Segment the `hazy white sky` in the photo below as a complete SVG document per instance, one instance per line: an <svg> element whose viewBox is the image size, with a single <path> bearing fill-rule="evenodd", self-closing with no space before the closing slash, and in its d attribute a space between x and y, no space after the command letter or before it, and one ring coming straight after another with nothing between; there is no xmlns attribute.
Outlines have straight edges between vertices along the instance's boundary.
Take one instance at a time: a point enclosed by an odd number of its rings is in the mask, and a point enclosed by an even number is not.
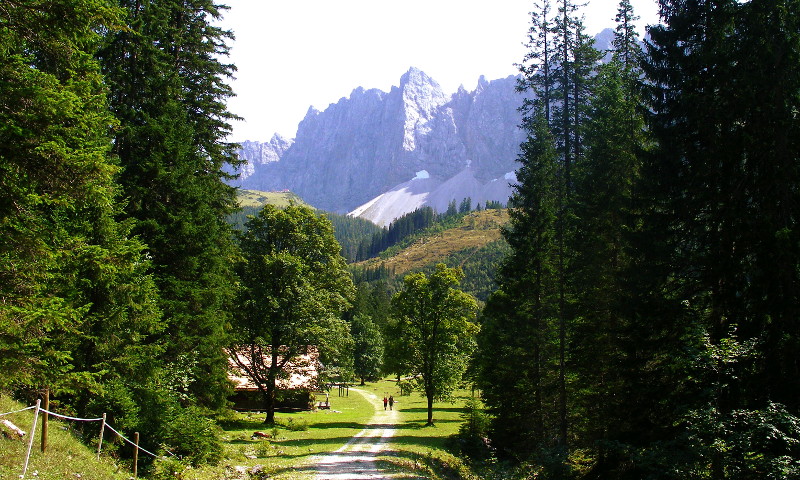
<svg viewBox="0 0 800 480"><path fill-rule="evenodd" d="M237 96L229 100L229 110L246 120L234 123L232 141L255 140L268 141L275 132L291 138L310 105L322 110L360 86L388 91L411 66L421 69L438 82L446 93L454 93L461 84L469 90L474 89L481 74L490 80L518 73L513 65L521 61L526 51L523 45L528 29L533 0L307 0L229 0L222 27L233 30L236 36L229 60L237 66L236 79L230 84ZM584 11L587 32L593 35L605 28L612 28L619 0L590 0ZM635 12L641 18L638 33L644 35L644 25L657 22L656 0L633 0Z"/></svg>

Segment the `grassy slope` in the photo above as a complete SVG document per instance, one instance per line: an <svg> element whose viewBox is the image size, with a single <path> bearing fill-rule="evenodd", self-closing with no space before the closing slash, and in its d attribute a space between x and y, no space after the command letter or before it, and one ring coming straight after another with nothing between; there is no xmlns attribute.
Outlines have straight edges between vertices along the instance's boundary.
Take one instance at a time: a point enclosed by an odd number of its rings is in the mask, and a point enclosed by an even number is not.
<svg viewBox="0 0 800 480"><path fill-rule="evenodd" d="M375 258L354 264L360 267L376 268L382 265L387 268L394 271L395 275L401 275L409 271L420 269L450 255L467 250L476 250L488 244L501 238L500 227L508 222L508 214L506 210L497 210L493 209L470 213L464 217L460 226L420 238L407 247L387 258Z"/></svg>
<svg viewBox="0 0 800 480"><path fill-rule="evenodd" d="M267 192L255 190L246 190L240 189L237 196L240 206L245 207L260 207L266 204L271 204L281 208L288 206L291 201L299 205L308 205L298 196L291 192Z"/></svg>
<svg viewBox="0 0 800 480"><path fill-rule="evenodd" d="M41 416L35 434L33 447L26 476L28 478L60 480L64 479L101 480L128 479L131 475L130 470L120 466L104 455L97 461L94 449L83 444L70 432L71 422L61 422L50 419L48 433L48 447L43 454L40 449L40 440ZM28 437L22 440L10 439L0 436L0 479L17 479L22 472L27 448ZM26 432L30 431L33 418L33 410L23 412L1 417L10 421ZM0 413L17 410L25 406L4 396L0 396Z"/></svg>
<svg viewBox="0 0 800 480"><path fill-rule="evenodd" d="M375 413L375 407L361 395L351 391L348 396L339 397L335 388L330 395L331 411L277 413L279 429L265 428L262 415L236 414L234 418L221 424L225 441L225 458L219 466L189 469L184 465L178 466L178 473L167 476L184 480L206 480L236 477L236 467L252 468L259 464L263 478L290 480L311 478L311 466L316 456L336 450L364 428ZM466 390L454 395L454 403L438 402L434 405L434 427L426 427L426 401L418 392L402 397L394 381L384 380L360 388L379 397L389 393L395 396L400 417L397 431L379 459L380 465L407 478L437 478L426 459L430 457L453 459L446 451L447 438L458 431L464 402L469 394ZM113 480L130 478L130 469L119 465L104 455L97 461L92 447L82 444L70 432L70 422L51 421L47 453L40 452L38 433L35 440L27 478L52 479L79 478L83 480ZM0 437L0 479L18 478L22 470L27 442ZM30 429L33 412L27 411L5 417L26 431ZM22 405L0 396L0 413L20 409ZM278 436L267 440L255 440L250 437L255 430ZM288 429L290 425L306 425L306 429ZM163 475L168 467L159 468Z"/></svg>

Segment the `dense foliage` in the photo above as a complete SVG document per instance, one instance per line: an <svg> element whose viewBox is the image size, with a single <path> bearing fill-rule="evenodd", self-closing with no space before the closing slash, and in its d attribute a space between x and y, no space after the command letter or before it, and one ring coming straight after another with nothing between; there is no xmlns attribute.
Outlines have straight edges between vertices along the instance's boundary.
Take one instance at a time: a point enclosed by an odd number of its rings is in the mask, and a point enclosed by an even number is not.
<svg viewBox="0 0 800 480"><path fill-rule="evenodd" d="M595 63L570 0L560 0L554 9L547 0L535 6L520 88L537 94L523 105L527 137L520 156L519 183L510 204L511 223L503 233L512 250L499 269L499 290L490 296L484 311L478 360L484 400L492 416L491 437L499 455L521 463L539 478L792 478L799 474L797 372L800 240L797 218L800 144L796 143L800 102L800 37L796 1L661 0L662 25L652 27L643 53L631 26L636 19L629 0L620 2L612 59L604 66Z"/></svg>
<svg viewBox="0 0 800 480"><path fill-rule="evenodd" d="M307 207L291 205L283 209L267 205L246 223L247 230L239 236L243 260L237 267L242 285L238 301L239 308L234 318L235 335L229 348L232 357L263 394L265 423L274 423L277 379L287 376L289 366L298 362L300 357L316 349L324 363L333 364L350 351L350 330L341 315L349 306L354 293L352 281L328 220Z"/></svg>
<svg viewBox="0 0 800 480"><path fill-rule="evenodd" d="M233 67L220 63L229 34L211 25L220 11L211 1L58 1L10 1L0 4L0 230L0 363L0 387L22 396L34 396L39 388L49 388L63 411L94 418L105 411L112 425L127 432L140 431L145 448L154 450L164 446L195 461L213 461L219 457L218 440L206 413L224 408L229 390L223 348L233 284L231 261L236 252L224 217L235 208L233 189L224 184L223 162L234 162L232 146L222 140L230 131L225 100L231 93L225 82Z"/></svg>
<svg viewBox="0 0 800 480"><path fill-rule="evenodd" d="M399 375L410 375L411 381L426 395L428 406L427 425L433 425L433 400L446 398L462 378L474 347L474 338L480 328L473 322L478 305L473 297L457 288L464 273L457 269L449 268L440 263L430 276L423 273L409 274L404 279L403 288L392 297L391 309L393 322L391 339L396 371Z"/></svg>
<svg viewBox="0 0 800 480"><path fill-rule="evenodd" d="M433 209L429 207L425 207L404 215L394 220L387 229L385 229L372 235L372 238L362 241L358 248L356 256L356 260L364 260L376 256L381 252L398 243L405 238L417 232L424 230L434 224L437 216Z"/></svg>

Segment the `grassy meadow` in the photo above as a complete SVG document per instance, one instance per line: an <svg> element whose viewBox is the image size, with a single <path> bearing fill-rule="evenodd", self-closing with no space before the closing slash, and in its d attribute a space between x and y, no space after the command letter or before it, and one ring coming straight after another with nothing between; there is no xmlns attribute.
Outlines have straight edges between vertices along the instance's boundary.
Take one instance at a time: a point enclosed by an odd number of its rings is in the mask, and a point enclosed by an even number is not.
<svg viewBox="0 0 800 480"><path fill-rule="evenodd" d="M205 480L250 478L245 472L260 472L254 478L272 478L280 480L299 480L312 478L315 457L337 450L367 425L380 406L380 399L385 395L394 395L399 418L396 430L378 459L379 465L400 478L440 478L437 469L445 468L452 470L461 464L446 451L449 436L458 432L464 403L471 393L467 390L457 391L453 403L439 402L434 404L434 426L425 426L427 417L426 399L417 392L402 397L395 380L385 379L378 382L352 387L347 396L341 396L335 387L329 394L331 409L302 412L276 412L277 426L264 426L262 413L233 413L226 419L219 422L225 450L223 461L219 465L191 468L172 460L160 461L146 474L155 479ZM72 433L69 422L50 421L49 448L45 454L40 451L38 433L26 478L51 479L75 478L80 480L125 479L131 476L130 465L118 462L105 453L96 462L94 449L81 443ZM0 437L0 479L19 478L25 456L26 442ZM30 430L31 410L6 417L26 431ZM15 410L23 406L0 396L0 412ZM252 438L255 431L267 433L271 438ZM447 478L460 478L450 472ZM322 394L317 400L326 399Z"/></svg>
<svg viewBox="0 0 800 480"><path fill-rule="evenodd" d="M264 191L239 189L237 197L240 207L256 207L260 208L266 204L271 204L283 209L292 202L299 205L307 205L299 196L291 192L268 192Z"/></svg>
<svg viewBox="0 0 800 480"><path fill-rule="evenodd" d="M36 433L25 479L56 480L70 479L89 480L124 480L131 476L130 466L118 463L106 455L101 455L101 459L97 460L94 448L88 447L77 439L70 422L62 422L50 418L48 432L48 443L45 453L41 452L40 434L42 422L40 416L36 429ZM31 429L33 418L33 409L1 417L10 421L27 433L24 439L10 438L0 435L0 479L18 479L22 473L28 444L28 434ZM26 406L0 395L0 413L18 410ZM104 448L112 446L104 444Z"/></svg>
<svg viewBox="0 0 800 480"><path fill-rule="evenodd" d="M431 265L444 258L455 253L472 249L476 250L490 243L501 239L500 227L506 224L510 220L506 209L491 209L477 212L472 212L464 216L459 227L446 229L434 235L426 235L417 239L409 245L402 248L398 246L391 247L379 257L356 263L353 265L364 268L375 268L381 266L393 272L399 276L407 272Z"/></svg>

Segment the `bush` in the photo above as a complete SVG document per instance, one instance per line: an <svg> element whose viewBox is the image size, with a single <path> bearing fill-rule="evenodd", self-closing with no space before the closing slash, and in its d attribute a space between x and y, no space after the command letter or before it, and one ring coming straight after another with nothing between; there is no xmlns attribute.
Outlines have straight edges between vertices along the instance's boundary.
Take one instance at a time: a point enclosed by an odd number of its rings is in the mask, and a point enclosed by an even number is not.
<svg viewBox="0 0 800 480"><path fill-rule="evenodd" d="M494 457L494 452L489 442L487 433L490 421L489 416L483 411L483 406L479 400L475 398L469 398L465 404L465 412L460 416L464 421L459 428L459 433L455 435L452 441L453 447L461 454L476 459L488 459Z"/></svg>
<svg viewBox="0 0 800 480"><path fill-rule="evenodd" d="M297 420L290 418L285 426L286 429L292 431L307 431L309 427L307 421L303 419L297 419Z"/></svg>
<svg viewBox="0 0 800 480"><path fill-rule="evenodd" d="M205 463L216 464L222 459L223 447L220 438L220 429L213 421L203 416L201 410L195 407L180 408L165 422L162 439L172 453L181 457L195 466Z"/></svg>

